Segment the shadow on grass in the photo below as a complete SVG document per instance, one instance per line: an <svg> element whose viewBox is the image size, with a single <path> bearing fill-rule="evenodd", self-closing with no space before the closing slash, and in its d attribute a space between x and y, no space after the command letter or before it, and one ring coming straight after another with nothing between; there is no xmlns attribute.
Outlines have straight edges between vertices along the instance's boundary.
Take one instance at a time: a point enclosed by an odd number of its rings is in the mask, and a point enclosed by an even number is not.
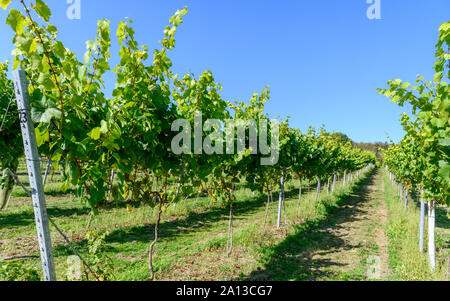
<svg viewBox="0 0 450 301"><path fill-rule="evenodd" d="M196 230L200 228L204 230L212 227L214 223L221 221L227 220L229 216L229 206L224 207L215 207L209 209L205 208L206 211L201 213L194 212L190 212L188 216L182 219L177 219L173 221L166 221L160 224L159 229L159 234L161 238L169 238L173 239L177 237ZM107 242L118 242L143 241L147 242L154 238L154 224L152 224L125 229L116 230L107 237ZM233 206L235 220L243 218L247 215L252 215L262 207L266 207L267 197L263 195L257 199L253 200L247 200L236 202ZM298 191L294 189L285 192L285 198L290 199L298 196ZM306 188L302 194L306 194Z"/></svg>
<svg viewBox="0 0 450 301"><path fill-rule="evenodd" d="M183 235L194 232L198 229L206 230L213 227L215 223L227 220L229 213L229 206L222 207L204 208L204 212L191 212L184 218L180 218L170 221L161 221L159 228L159 235L160 239L167 239L171 240ZM106 243L149 242L153 240L155 223L150 223L145 225L119 229L111 232L106 239ZM243 200L235 203L233 207L234 211L235 220L243 218L247 215L253 214L266 205L267 196L261 196L254 200ZM68 254L71 252L69 248L63 245L55 248L56 254ZM291 191L285 191L286 200L298 196L298 191L295 188ZM86 245L86 241L79 241L77 244L81 247ZM139 206L139 203L134 203L133 206ZM306 189L304 189L302 194L306 194Z"/></svg>
<svg viewBox="0 0 450 301"><path fill-rule="evenodd" d="M0 230L2 229L14 227L21 227L28 226L35 223L33 211L31 207L29 210L23 211L19 213L15 213L9 214L6 213L0 216ZM58 208L55 207L51 208L47 208L48 215L54 218L71 216L74 215L85 215L90 212L90 208Z"/></svg>
<svg viewBox="0 0 450 301"><path fill-rule="evenodd" d="M187 217L181 219L177 219L173 221L164 221L160 223L158 232L160 239L175 239L190 232L194 232L198 229L207 229L213 227L214 223L228 219L229 207L216 207L211 209L204 208L209 211L198 213L194 212L190 212ZM120 229L113 231L107 236L106 241L108 243L146 242L150 243L154 238L154 231L155 223L145 225ZM265 204L265 199L262 197L256 200L238 202L234 206L234 213L237 220L245 214L252 214ZM70 248L65 245L61 245L54 248L55 256L71 254ZM78 247L85 248L87 242L84 240L75 243Z"/></svg>
<svg viewBox="0 0 450 301"><path fill-rule="evenodd" d="M436 226L442 228L446 230L450 230L450 220L449 216L448 209L442 206L437 206L436 209ZM442 242L442 248L447 249L447 253L449 249L450 251L450 237L446 235L442 237L443 241Z"/></svg>
<svg viewBox="0 0 450 301"><path fill-rule="evenodd" d="M436 224L440 227L446 229L450 229L450 220L448 212L446 208L444 207L437 206L436 209Z"/></svg>
<svg viewBox="0 0 450 301"><path fill-rule="evenodd" d="M205 212L198 213L196 212L191 212L184 218L171 221L165 221L159 225L159 236L164 239L170 238L172 239L190 232L194 232L198 229L207 229L212 227L215 223L228 219L229 207L217 207L209 209L205 208ZM143 241L148 242L153 239L154 233L154 223L147 225L117 230L111 233L107 238L107 242L118 242ZM265 205L265 201L263 197L256 200L237 202L234 206L234 212L236 219L242 218L244 215L253 213Z"/></svg>
<svg viewBox="0 0 450 301"><path fill-rule="evenodd" d="M435 213L436 217L436 226L445 229L450 229L450 220L448 210L445 206L441 206L437 205ZM426 201L425 206L425 216L427 216L428 212L428 204ZM419 211L420 209L420 202L414 202L415 206Z"/></svg>
<svg viewBox="0 0 450 301"><path fill-rule="evenodd" d="M333 204L323 204L322 212L316 220L308 221L298 225L294 234L290 235L279 244L273 247L262 250L262 260L264 268L252 272L242 280L260 281L269 280L275 281L298 280L319 280L323 278L335 277L338 276L335 272L331 271L331 267L342 267L342 264L329 259L324 259L322 256L336 251L332 250L337 248L349 250L361 247L357 245L349 245L340 237L334 233L329 229L339 229L343 223L358 220L358 215L361 211L357 205L367 201L369 196L368 185L374 184L374 177L376 170L374 169L363 178L359 179L355 184L354 191L347 195L338 196L337 202ZM312 258L317 254L321 254L320 258Z"/></svg>
<svg viewBox="0 0 450 301"><path fill-rule="evenodd" d="M4 214L0 215L0 230L3 229L15 227L22 227L27 226L33 223L34 223L34 214L31 210L31 209L25 212L24 212L9 214Z"/></svg>
<svg viewBox="0 0 450 301"><path fill-rule="evenodd" d="M212 211L204 213L199 213L191 212L187 218L172 223L167 221L168 229L173 227L178 228L188 227L192 230L217 221L229 213L229 207L214 207ZM29 210L25 209L21 212L17 213L0 212L0 229L15 227L24 227L34 223L34 212L30 206ZM86 215L90 213L89 207L75 207L69 208L47 207L48 215L54 218L75 215ZM237 215L247 213L251 213L258 208L265 205L266 197L261 197L254 201L241 201L236 204L235 213ZM130 241L135 240L133 233L138 233L144 231L145 240L149 239L148 234L150 230L146 228L153 228L154 224L148 226L132 228L126 231L131 235ZM126 208L127 203L113 203L111 204L103 205L100 210L104 212L119 208ZM70 189L64 193L56 191L46 191L45 195L54 197L74 194L76 190ZM295 190L285 192L286 199L294 197L299 193ZM139 202L133 202L134 207L146 206ZM116 231L119 236L125 234L124 230ZM115 242L116 233L111 234ZM303 189L303 194L306 194L306 189ZM168 235L170 236L171 230L168 230ZM165 234L163 228L161 233ZM24 197L28 196L24 192Z"/></svg>

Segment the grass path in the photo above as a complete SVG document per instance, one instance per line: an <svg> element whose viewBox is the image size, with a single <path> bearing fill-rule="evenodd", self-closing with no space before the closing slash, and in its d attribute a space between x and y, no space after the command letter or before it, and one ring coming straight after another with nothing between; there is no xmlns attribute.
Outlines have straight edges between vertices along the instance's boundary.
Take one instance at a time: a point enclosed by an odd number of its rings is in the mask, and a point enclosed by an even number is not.
<svg viewBox="0 0 450 301"><path fill-rule="evenodd" d="M275 279L280 280L354 280L387 279L390 274L387 251L388 240L385 234L384 229L387 219L387 210L384 198L384 189L382 171L376 170L348 197L343 200L327 217L316 225L306 227L287 239L279 246L270 259L263 270L254 271L248 279L257 280ZM377 268L368 276L368 266Z"/></svg>
<svg viewBox="0 0 450 301"><path fill-rule="evenodd" d="M351 196L332 219L332 225L325 231L322 248L312 254L311 259L316 262L330 263L323 266L321 275L330 275L325 277L349 280L384 279L388 278L389 274L388 240L384 231L387 220L387 210L384 198L384 189L382 173L379 169L364 187ZM375 269L370 271L367 275L369 265Z"/></svg>
<svg viewBox="0 0 450 301"><path fill-rule="evenodd" d="M311 259L316 263L329 263L329 265L323 264L321 274L333 278L342 278L346 280L385 279L389 276L388 253L387 249L388 241L384 230L387 220L387 210L384 198L384 189L382 173L379 169L364 187L351 196L332 219L332 224L329 229L320 230L325 232L321 248L312 253ZM367 270L369 265L374 268L369 276Z"/></svg>

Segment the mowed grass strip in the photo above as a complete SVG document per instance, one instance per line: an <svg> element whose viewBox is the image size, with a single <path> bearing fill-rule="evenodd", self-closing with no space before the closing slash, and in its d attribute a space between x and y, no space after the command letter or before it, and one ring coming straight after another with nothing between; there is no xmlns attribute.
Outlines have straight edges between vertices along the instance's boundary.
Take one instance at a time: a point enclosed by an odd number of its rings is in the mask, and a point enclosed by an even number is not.
<svg viewBox="0 0 450 301"><path fill-rule="evenodd" d="M344 187L338 181L335 195L327 194L324 187L319 201L315 202L315 186L303 188L304 192L299 210L297 210L298 190L298 180L286 184L286 214L282 216L283 228L275 229L278 193L273 194L274 201L270 207L267 234L263 236L263 223L267 196L252 192L246 188L236 191L238 200L235 206L234 235L234 251L229 258L225 255L229 208L204 197L189 199L169 207L163 216L163 221L160 227L160 239L155 248L154 264L158 280L215 280L246 279L256 271L265 269L267 260L274 248L296 233L299 228L311 225L322 219L341 201L363 183L364 177ZM102 209L99 215L93 219L90 229L96 232L109 232L107 239L108 248L107 253L113 260L116 278L120 280L148 280L149 276L147 263L148 247L154 236L155 210L144 205L134 204L130 213L124 206L112 206ZM10 208L0 214L0 257L28 255L39 255L37 245L31 200L25 197L15 197L11 202ZM89 216L89 209L75 200L72 194L61 194L58 189L59 179L55 174L56 181L46 186L46 191L55 193L46 196L49 214L79 250L81 254L86 254L87 248L85 238ZM65 279L68 266L67 260L73 253L55 231L51 229L58 280ZM26 264L35 266L40 269L39 261L27 259ZM273 280L285 278L275 275Z"/></svg>
<svg viewBox="0 0 450 301"><path fill-rule="evenodd" d="M435 234L436 244L436 270L432 273L428 262L427 245L428 240L427 233L428 222L426 210L425 219L424 242L424 253L420 253L419 246L420 204L415 201L409 203L406 211L404 207L404 203L399 197L397 193L398 189L393 186L386 173L384 179L385 190L386 196L385 197L388 209L389 217L386 233L389 238L389 246L390 264L393 271L395 280L408 281L426 281L435 280L442 281L446 280L447 268L447 264L450 253L450 214L447 208L439 205L436 209L436 230Z"/></svg>

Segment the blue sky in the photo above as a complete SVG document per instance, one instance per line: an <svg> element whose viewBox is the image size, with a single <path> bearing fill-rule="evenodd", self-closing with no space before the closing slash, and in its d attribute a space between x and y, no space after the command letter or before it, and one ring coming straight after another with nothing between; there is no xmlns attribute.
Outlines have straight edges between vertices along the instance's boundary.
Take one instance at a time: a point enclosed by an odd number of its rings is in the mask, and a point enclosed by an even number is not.
<svg viewBox="0 0 450 301"><path fill-rule="evenodd" d="M105 18L111 20L114 34L118 23L128 16L133 20L137 40L151 49L160 47L158 43L170 16L185 5L190 10L176 36L176 48L170 55L176 73L183 74L189 72L199 75L203 71L209 69L224 88L222 95L227 100L248 100L252 94L270 84L271 98L265 109L273 118L291 116L291 124L303 130L310 126L319 127L324 124L328 131L344 132L352 139L359 142L386 141L388 135L396 141L402 139L403 133L399 121L400 113L410 108L400 108L376 92L376 88L385 87L388 80L398 78L414 82L417 73L431 79L433 74L434 46L437 40L439 24L450 19L450 0L381 0L381 20L369 20L365 14L369 4L364 0L297 0L293 1L235 0L220 1L212 0L136 0L122 1L100 0L81 0L81 20L70 20L65 16L68 5L65 0L46 0L54 14L50 22L58 27L60 40L81 58L85 50L85 41L95 37L97 19ZM6 13L0 10L0 33L2 40L0 47L0 60L11 60L12 34L10 27L4 24ZM117 43L114 38L112 64L117 62ZM109 75L108 79L110 90L113 85L113 76Z"/></svg>

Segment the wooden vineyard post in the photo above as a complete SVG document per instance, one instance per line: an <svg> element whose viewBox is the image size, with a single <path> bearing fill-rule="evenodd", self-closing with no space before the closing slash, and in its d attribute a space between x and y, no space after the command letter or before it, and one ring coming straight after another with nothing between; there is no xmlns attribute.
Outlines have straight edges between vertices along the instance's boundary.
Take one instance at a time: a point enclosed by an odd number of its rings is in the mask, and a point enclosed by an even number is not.
<svg viewBox="0 0 450 301"><path fill-rule="evenodd" d="M34 126L31 117L31 108L25 72L21 70L14 70L13 73L15 93L17 102L23 140L25 155L29 178L37 231L43 271L45 281L56 281L55 271L47 212L41 171Z"/></svg>

